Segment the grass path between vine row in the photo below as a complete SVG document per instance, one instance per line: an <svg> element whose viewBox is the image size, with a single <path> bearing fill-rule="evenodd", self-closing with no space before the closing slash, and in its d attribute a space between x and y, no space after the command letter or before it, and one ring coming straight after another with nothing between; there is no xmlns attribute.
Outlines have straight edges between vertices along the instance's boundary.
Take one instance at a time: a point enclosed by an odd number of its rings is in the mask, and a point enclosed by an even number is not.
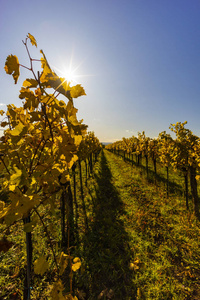
<svg viewBox="0 0 200 300"><path fill-rule="evenodd" d="M93 177L88 183L87 200L86 205L90 229L88 233L82 236L82 242L79 253L83 261L83 271L79 276L77 286L79 290L79 298L86 299L114 299L118 300L139 299L158 299L162 300L169 299L200 299L200 287L199 283L200 275L199 267L200 255L199 240L200 228L192 214L185 211L183 200L174 195L167 200L165 191L153 184L148 182L139 169L125 162L119 157L105 150L100 155Z"/></svg>

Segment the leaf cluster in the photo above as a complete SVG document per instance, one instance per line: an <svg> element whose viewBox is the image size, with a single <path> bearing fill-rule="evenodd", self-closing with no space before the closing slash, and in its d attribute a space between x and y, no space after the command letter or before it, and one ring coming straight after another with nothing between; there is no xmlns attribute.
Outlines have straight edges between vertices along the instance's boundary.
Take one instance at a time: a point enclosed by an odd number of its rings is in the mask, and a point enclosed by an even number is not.
<svg viewBox="0 0 200 300"><path fill-rule="evenodd" d="M30 68L19 63L17 56L13 55L9 55L6 60L5 67L6 73L13 76L14 82L16 84L20 75L20 69L25 68L29 70L33 78L28 78L24 81L19 94L19 98L23 101L22 106L17 107L13 104L7 105L7 112L1 111L1 115L5 114L5 119L0 125L5 128L3 136L0 139L0 170L5 172L3 188L8 194L8 201L5 205L4 201L0 203L0 221L9 226L36 213L39 217L36 222L29 223L24 226L24 232L31 232L38 221L45 225L39 213L39 207L50 207L50 213L53 213L55 203L55 199L60 197L66 183L70 181L70 171L74 163L78 158L77 153L81 142L87 131L87 126L77 119L77 110L74 106L73 99L86 94L84 88L80 85L71 86L69 82L64 78L60 78L51 68L42 49L41 52L41 71L36 72L34 69L34 61L39 61L31 57L28 46L28 42L37 47L36 39L29 33L24 42L30 62ZM45 256L40 256L34 263L34 272L41 275L45 273L49 266ZM60 262L55 263L59 269L59 273L61 276L67 265L66 255L61 253ZM74 272L80 268L81 261L77 258L71 266ZM52 295L60 289L60 282L58 278L52 290ZM65 96L65 101L59 100L58 95ZM62 295L62 288L58 299L64 299Z"/></svg>

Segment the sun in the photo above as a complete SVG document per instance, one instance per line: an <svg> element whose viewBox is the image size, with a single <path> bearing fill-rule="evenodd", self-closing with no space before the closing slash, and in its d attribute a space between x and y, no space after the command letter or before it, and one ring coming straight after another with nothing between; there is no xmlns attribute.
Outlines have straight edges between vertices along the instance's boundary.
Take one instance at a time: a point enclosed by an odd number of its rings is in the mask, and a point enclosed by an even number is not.
<svg viewBox="0 0 200 300"><path fill-rule="evenodd" d="M76 74L75 70L63 68L63 71L61 71L61 74L66 80L68 82L71 84L76 84L77 82L78 75Z"/></svg>
<svg viewBox="0 0 200 300"><path fill-rule="evenodd" d="M74 85L78 83L78 78L83 76L78 74L78 71L82 63L76 66L74 66L73 61L73 55L71 55L71 57L68 63L68 65L63 63L59 67L53 66L53 67L60 77L64 77L69 84L70 82L70 85Z"/></svg>
<svg viewBox="0 0 200 300"><path fill-rule="evenodd" d="M66 79L65 80L72 86L75 85L80 84L80 79L84 79L82 78L87 77L94 76L94 75L84 75L79 73L81 68L81 66L84 62L86 60L84 60L78 64L74 65L73 60L73 52L71 56L71 57L68 62L68 63L65 64L65 63L60 64L59 67L52 65L53 68L57 74L59 76Z"/></svg>
<svg viewBox="0 0 200 300"><path fill-rule="evenodd" d="M67 68L64 66L60 66L62 67L58 68L55 66L53 66L53 67L60 77L64 77L67 82L71 84L71 85L79 83L77 81L78 77L79 77L81 76L76 73L76 69L72 69L71 67Z"/></svg>

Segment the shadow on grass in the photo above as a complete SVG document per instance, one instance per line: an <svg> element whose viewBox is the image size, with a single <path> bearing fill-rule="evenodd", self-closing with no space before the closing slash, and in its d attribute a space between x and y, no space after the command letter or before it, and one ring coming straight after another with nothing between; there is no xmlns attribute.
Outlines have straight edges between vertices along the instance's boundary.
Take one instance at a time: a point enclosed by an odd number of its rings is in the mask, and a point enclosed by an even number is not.
<svg viewBox="0 0 200 300"><path fill-rule="evenodd" d="M111 179L111 173L104 153L102 152L99 164L100 164L100 169L95 179L97 184L96 191L96 196L94 199L93 216L93 220L90 224L90 228L89 232L84 239L84 251L83 255L87 266L86 271L88 277L83 280L88 282L83 289L86 289L87 284L87 299L135 299L135 289L131 282L131 279L134 273L129 268L130 261L131 259L129 247L129 239L128 235L125 231L123 223L119 218L123 213L123 204L116 189L112 184Z"/></svg>

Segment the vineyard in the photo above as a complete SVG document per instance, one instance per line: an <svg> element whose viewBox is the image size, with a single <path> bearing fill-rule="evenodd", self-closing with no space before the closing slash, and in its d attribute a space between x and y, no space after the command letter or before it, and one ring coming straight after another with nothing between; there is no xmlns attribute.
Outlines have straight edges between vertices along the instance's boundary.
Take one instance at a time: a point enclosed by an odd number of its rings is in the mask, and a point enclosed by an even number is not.
<svg viewBox="0 0 200 300"><path fill-rule="evenodd" d="M176 136L175 140L165 132L161 132L156 140L145 137L145 132L139 133L138 137L124 138L120 141L103 147L94 133L86 131L88 126L77 120L77 110L72 99L86 95L84 88L78 84L73 86L63 78L58 77L51 68L43 51L41 51L42 59L32 59L28 44L37 47L37 43L33 35L29 34L23 42L30 62L29 67L20 64L16 55L8 55L5 65L5 72L12 76L16 85L23 67L33 76L25 80L19 94L22 104L21 108L9 103L6 112L0 111L4 118L1 123L4 133L0 141L0 300L36 299L71 300L114 299L118 300L167 299L200 299L200 274L199 267L200 255L199 240L200 232L199 191L200 165L199 138L185 127L187 123L177 123L169 126ZM41 71L35 71L35 65L41 64Z"/></svg>
<svg viewBox="0 0 200 300"><path fill-rule="evenodd" d="M200 219L198 192L197 187L197 181L200 177L200 141L199 137L195 136L190 130L185 128L186 123L177 122L176 124L171 124L170 128L176 135L176 139L173 139L170 134L168 134L164 131L160 133L157 139L151 139L144 134L146 132L138 133L138 137L124 138L122 140L107 146L107 149L119 154L122 151L125 160L126 155L133 160L133 156L135 156L136 163L139 167L141 158L145 158L146 164L146 173L148 178L149 166L148 167L149 161L151 159L154 167L154 176L155 182L157 177L157 165L158 161L162 166L166 168L167 194L168 196L169 189L168 185L169 181L169 168L176 172L181 172L184 179L185 191L185 200L187 209L189 210L189 204L188 200L189 196L188 192L189 178L190 178L191 193L193 201L193 206L195 214L198 220Z"/></svg>

